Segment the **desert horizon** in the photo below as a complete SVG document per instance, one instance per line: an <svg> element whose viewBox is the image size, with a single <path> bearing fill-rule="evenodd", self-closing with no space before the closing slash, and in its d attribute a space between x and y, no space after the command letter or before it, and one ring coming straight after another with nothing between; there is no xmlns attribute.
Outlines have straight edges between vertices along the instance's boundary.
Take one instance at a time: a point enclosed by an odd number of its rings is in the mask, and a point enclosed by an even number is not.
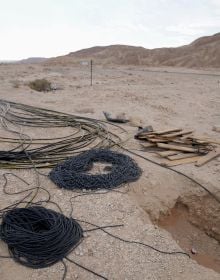
<svg viewBox="0 0 220 280"><path fill-rule="evenodd" d="M25 63L29 64L34 63L39 63L48 61L49 63L57 60L66 58L71 63L75 62L73 58L78 62L80 60L97 60L98 63L105 64L138 65L155 66L188 67L209 67L220 68L220 52L219 48L220 42L220 33L215 33L217 34L201 37L185 45L177 47L165 47L149 49L142 46L134 46L121 44L117 44L105 46L97 46L81 49L74 52L70 52L67 54L54 57L47 57L49 58L33 56L19 60L0 60L1 63ZM199 64L195 62L189 64L188 60L193 60L193 56L186 57L186 51L194 52L194 56L196 56L196 60L201 60ZM182 62L175 61L176 57L174 57L174 62L171 54L176 50L178 56L178 60L182 60L179 58L183 55ZM119 58L118 53L120 50L125 53L123 59ZM161 56L166 56L166 60L155 63L154 60L160 60ZM153 55L153 61L147 61L146 61L146 56L150 56L152 60ZM206 60L212 60L208 62L208 64ZM215 56L213 58L213 52Z"/></svg>

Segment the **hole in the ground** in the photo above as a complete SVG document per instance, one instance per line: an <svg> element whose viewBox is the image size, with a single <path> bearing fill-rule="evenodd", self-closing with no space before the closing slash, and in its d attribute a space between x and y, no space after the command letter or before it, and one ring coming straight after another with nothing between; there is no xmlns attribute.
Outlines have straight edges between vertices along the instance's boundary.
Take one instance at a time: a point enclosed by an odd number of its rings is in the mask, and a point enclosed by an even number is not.
<svg viewBox="0 0 220 280"><path fill-rule="evenodd" d="M170 232L173 237L184 251L190 253L192 258L198 262L199 264L212 269L220 273L220 214L219 216L220 209L220 205L210 198L204 197L194 197L188 198L184 198L184 201L177 201L174 207L170 212L169 215L161 216L158 223L159 226Z"/></svg>

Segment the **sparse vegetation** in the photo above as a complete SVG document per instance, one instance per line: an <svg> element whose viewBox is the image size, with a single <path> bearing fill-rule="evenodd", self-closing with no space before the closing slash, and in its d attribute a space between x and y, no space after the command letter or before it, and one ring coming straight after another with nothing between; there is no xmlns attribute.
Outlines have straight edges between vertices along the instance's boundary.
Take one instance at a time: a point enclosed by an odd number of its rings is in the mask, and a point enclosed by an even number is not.
<svg viewBox="0 0 220 280"><path fill-rule="evenodd" d="M36 91L44 92L51 91L52 89L51 84L52 83L45 79L37 79L35 80L28 83L30 84L28 84L30 88Z"/></svg>

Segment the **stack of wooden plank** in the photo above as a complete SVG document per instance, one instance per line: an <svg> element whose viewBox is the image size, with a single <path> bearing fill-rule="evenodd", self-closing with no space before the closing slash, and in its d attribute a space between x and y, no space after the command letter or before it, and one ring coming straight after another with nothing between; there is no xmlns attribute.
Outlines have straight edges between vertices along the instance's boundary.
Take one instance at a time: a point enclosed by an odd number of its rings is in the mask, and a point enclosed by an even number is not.
<svg viewBox="0 0 220 280"><path fill-rule="evenodd" d="M220 148L217 146L220 145L220 140L216 140L196 137L192 135L193 131L190 130L184 131L180 128L172 129L160 131L147 131L143 129L136 134L134 138L147 141L140 144L146 149L149 149L165 160L161 164L168 167L189 163L195 163L196 166L201 166L215 158L220 156Z"/></svg>

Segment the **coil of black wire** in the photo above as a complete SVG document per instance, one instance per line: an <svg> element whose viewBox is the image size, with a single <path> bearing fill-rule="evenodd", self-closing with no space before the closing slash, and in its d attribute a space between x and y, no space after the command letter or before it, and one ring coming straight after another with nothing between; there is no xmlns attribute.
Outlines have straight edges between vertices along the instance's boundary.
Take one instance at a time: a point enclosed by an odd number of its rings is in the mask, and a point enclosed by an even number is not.
<svg viewBox="0 0 220 280"><path fill-rule="evenodd" d="M26 266L34 268L44 268L52 265L57 262L61 261L65 257L79 244L83 236L83 231L81 227L74 219L66 217L62 214L46 208L38 206L31 206L26 208L15 208L10 210L3 214L2 219L2 223L0 227L0 237L8 246L9 251L14 260Z"/></svg>
<svg viewBox="0 0 220 280"><path fill-rule="evenodd" d="M106 149L91 149L93 150L86 151L59 164L50 172L49 176L52 181L58 186L62 188L71 189L96 189L103 188L108 189L115 188L121 185L121 184L136 181L140 176L142 172L136 162L127 155ZM108 163L112 164L110 173L98 174L90 174L89 172L92 168L94 162Z"/></svg>
<svg viewBox="0 0 220 280"><path fill-rule="evenodd" d="M58 163L90 147L111 147L121 142L120 138L117 134L110 131L106 126L106 122L95 119L60 112L31 106L0 99L0 128L8 134L0 134L0 142L8 145L2 150L0 150L0 168L20 169L21 168L44 168L53 167ZM44 137L44 135L48 135L51 128L57 128L58 137ZM27 134L36 128L40 130L39 137L35 138ZM59 127L63 131L67 131L65 136L59 136ZM21 133L24 127L27 130L25 134ZM124 129L117 127L121 133Z"/></svg>

